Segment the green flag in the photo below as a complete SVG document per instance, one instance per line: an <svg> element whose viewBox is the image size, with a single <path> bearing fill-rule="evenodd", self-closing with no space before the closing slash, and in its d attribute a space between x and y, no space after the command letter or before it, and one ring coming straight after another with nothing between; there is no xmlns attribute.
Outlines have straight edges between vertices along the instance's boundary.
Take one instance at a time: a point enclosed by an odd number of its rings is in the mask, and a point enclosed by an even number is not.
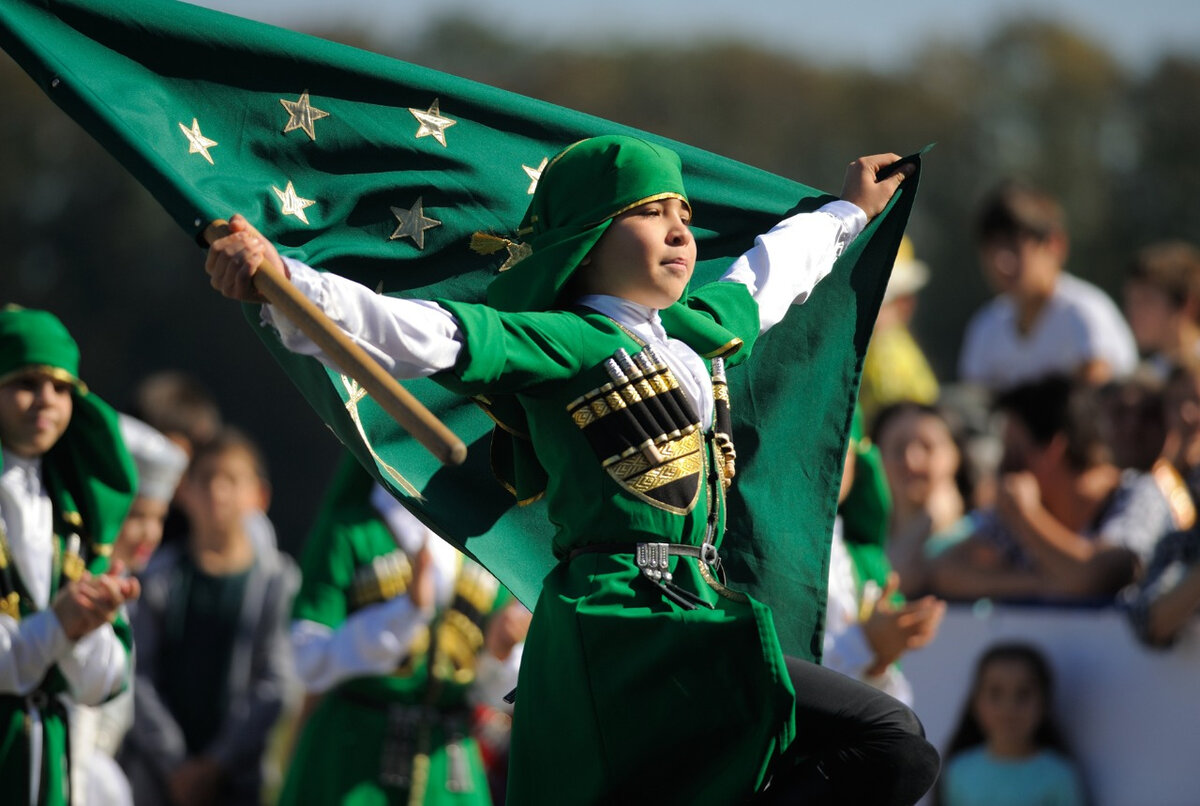
<svg viewBox="0 0 1200 806"><path fill-rule="evenodd" d="M799 184L697 149L580 113L342 45L168 0L0 0L0 44L52 98L124 164L188 233L197 234L209 220L241 212L287 254L394 296L482 301L487 284L521 253L517 244L483 255L469 248L476 231L512 239L546 159L573 141L600 134L633 134L677 150L695 212L699 256L695 284L715 279L761 233L792 211L814 208L831 197ZM809 302L794 309L729 377L740 468L730 503L730 531L723 547L732 581L773 605L784 650L802 657L819 657L831 523L861 359L915 191L915 175L849 249ZM248 321L315 409L356 456L416 514L484 564L524 601L531 604L553 559L549 551L551 528L539 503L521 508L491 477L488 446L492 423L474 404L422 379L404 384L467 443L470 457L462 467L444 467L397 428L351 380L281 348L272 330L260 326L258 308L247 306Z"/></svg>

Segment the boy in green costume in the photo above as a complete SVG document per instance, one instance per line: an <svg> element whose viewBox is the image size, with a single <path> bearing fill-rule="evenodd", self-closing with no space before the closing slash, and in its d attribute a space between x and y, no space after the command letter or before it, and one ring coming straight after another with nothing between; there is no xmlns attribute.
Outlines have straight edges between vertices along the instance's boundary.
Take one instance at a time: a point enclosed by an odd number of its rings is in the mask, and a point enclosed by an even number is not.
<svg viewBox="0 0 1200 806"><path fill-rule="evenodd" d="M478 744L471 734L473 704L497 704L514 685L527 612L489 573L435 535L376 483L355 459L346 456L302 554L303 582L293 608L292 639L298 674L309 693L305 719L289 769L280 804L452 804L486 806L492 802Z"/></svg>
<svg viewBox="0 0 1200 806"><path fill-rule="evenodd" d="M677 154L625 135L584 139L563 151L544 170L519 232L533 252L491 283L487 305L381 298L364 287L283 259L243 218L234 216L231 235L212 244L206 266L214 286L233 299L261 301L250 284L254 267L269 259L397 378L429 376L449 389L475 396L501 425L492 444L497 473L522 501L544 494L556 532L551 549L560 562L545 579L525 648L514 726L508 797L515 803L738 803L761 793L765 799L900 804L916 802L936 776L937 757L910 711L884 695L820 667L783 656L768 607L719 582L719 550L724 524L724 495L736 458L729 430L723 366L744 360L758 335L780 321L792 302L804 300L870 218L882 211L906 173L876 176L896 155L865 157L850 164L842 200L787 219L759 239L719 280L685 296L697 254ZM263 312L289 349L321 358L315 347L266 306Z"/></svg>
<svg viewBox="0 0 1200 806"><path fill-rule="evenodd" d="M62 323L49 312L10 307L0 312L0 524L0 781L4 782L5 803L62 805L70 801L67 741L67 699L94 706L122 690L129 678L131 640L128 625L119 613L122 604L139 596L138 581L106 573L113 542L135 493L135 469L121 439L115 412L88 390L78 377L79 349Z"/></svg>

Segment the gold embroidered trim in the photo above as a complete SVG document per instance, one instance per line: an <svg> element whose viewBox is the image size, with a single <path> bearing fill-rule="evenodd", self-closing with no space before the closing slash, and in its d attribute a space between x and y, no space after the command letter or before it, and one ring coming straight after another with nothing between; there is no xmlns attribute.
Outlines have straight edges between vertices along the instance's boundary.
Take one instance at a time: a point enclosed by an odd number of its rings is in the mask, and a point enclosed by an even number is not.
<svg viewBox="0 0 1200 806"><path fill-rule="evenodd" d="M673 198L678 199L686 205L690 211L690 203L683 195L676 192L665 192L647 197L631 203L621 208L603 220L607 220L620 215L639 206L656 201Z"/></svg>
<svg viewBox="0 0 1200 806"><path fill-rule="evenodd" d="M0 599L0 613L9 617L18 622L21 620L20 607L20 595L14 591Z"/></svg>
<svg viewBox="0 0 1200 806"><path fill-rule="evenodd" d="M113 550L113 544L103 544L93 542L90 546L92 554L98 557L105 558L111 557Z"/></svg>
<svg viewBox="0 0 1200 806"><path fill-rule="evenodd" d="M62 574L71 581L78 581L82 576L85 569L85 565L81 557L77 554L73 553L69 553L63 558L62 567Z"/></svg>
<svg viewBox="0 0 1200 806"><path fill-rule="evenodd" d="M357 381L342 374L340 378L349 398L345 403L347 411L369 453L378 465L405 493L419 501L426 501L421 492L393 467L382 459L376 452L367 436L358 407L359 402L368 395L366 390L359 385Z"/></svg>
<svg viewBox="0 0 1200 806"><path fill-rule="evenodd" d="M398 550L374 557L369 564L358 569L351 583L351 600L357 608L389 600L406 592L412 578L413 571L407 555L403 551Z"/></svg>
<svg viewBox="0 0 1200 806"><path fill-rule="evenodd" d="M494 415L494 413L488 408L488 404L476 399L471 399L497 427L513 436L526 441L531 441L530 436L508 425Z"/></svg>
<svg viewBox="0 0 1200 806"><path fill-rule="evenodd" d="M735 338L713 351L704 355L703 357L709 359L720 357L725 357L734 353L741 349L745 342L739 338Z"/></svg>
<svg viewBox="0 0 1200 806"><path fill-rule="evenodd" d="M635 476L622 476L623 463L609 468L609 472L620 481L625 488L636 493L647 493L690 475L698 474L702 469L703 462L699 454L695 453L680 457L645 471Z"/></svg>
<svg viewBox="0 0 1200 806"><path fill-rule="evenodd" d="M34 364L36 365L26 365L11 371L0 377L0 385L3 385L25 374L36 373L45 375L57 381L69 384L75 388L78 394L85 395L89 392L85 383L64 369L50 365Z"/></svg>
<svg viewBox="0 0 1200 806"><path fill-rule="evenodd" d="M641 446L634 446L603 461L602 465L619 480L623 480L651 468L649 460L641 450ZM692 430L681 437L665 441L655 447L664 461L670 461L692 453L698 452L701 448L700 431Z"/></svg>

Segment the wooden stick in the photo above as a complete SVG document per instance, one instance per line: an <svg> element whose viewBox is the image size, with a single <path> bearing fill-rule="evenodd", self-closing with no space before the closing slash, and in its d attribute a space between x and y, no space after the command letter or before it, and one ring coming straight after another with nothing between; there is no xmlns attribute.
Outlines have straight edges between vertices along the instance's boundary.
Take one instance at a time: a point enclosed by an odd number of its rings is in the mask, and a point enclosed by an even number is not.
<svg viewBox="0 0 1200 806"><path fill-rule="evenodd" d="M464 443L376 362L329 320L326 315L271 264L265 260L253 274L254 287L265 299L292 322L321 349L342 372L359 383L385 412L444 464L459 465L465 460L467 451ZM208 244L230 233L225 220L215 220L204 229L203 237Z"/></svg>

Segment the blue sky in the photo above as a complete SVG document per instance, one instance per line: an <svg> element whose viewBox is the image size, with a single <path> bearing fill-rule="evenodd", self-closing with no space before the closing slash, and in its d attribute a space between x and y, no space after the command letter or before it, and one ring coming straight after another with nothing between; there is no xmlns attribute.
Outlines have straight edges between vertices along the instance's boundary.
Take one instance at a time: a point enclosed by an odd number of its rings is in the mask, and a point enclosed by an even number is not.
<svg viewBox="0 0 1200 806"><path fill-rule="evenodd" d="M685 43L697 37L729 35L801 57L884 68L903 61L931 38L958 40L970 45L981 40L1000 22L1032 14L1066 22L1136 68L1152 65L1165 50L1200 56L1200 3L1195 0L1143 0L1139 3L1114 0L913 0L906 2L827 0L816 4L792 0L692 0L686 4L648 0L607 0L603 3L568 0L316 0L188 0L201 5L287 27L308 29L352 21L384 38L399 41L420 35L433 19L458 11L502 32L536 44L551 42L594 48L613 41Z"/></svg>

